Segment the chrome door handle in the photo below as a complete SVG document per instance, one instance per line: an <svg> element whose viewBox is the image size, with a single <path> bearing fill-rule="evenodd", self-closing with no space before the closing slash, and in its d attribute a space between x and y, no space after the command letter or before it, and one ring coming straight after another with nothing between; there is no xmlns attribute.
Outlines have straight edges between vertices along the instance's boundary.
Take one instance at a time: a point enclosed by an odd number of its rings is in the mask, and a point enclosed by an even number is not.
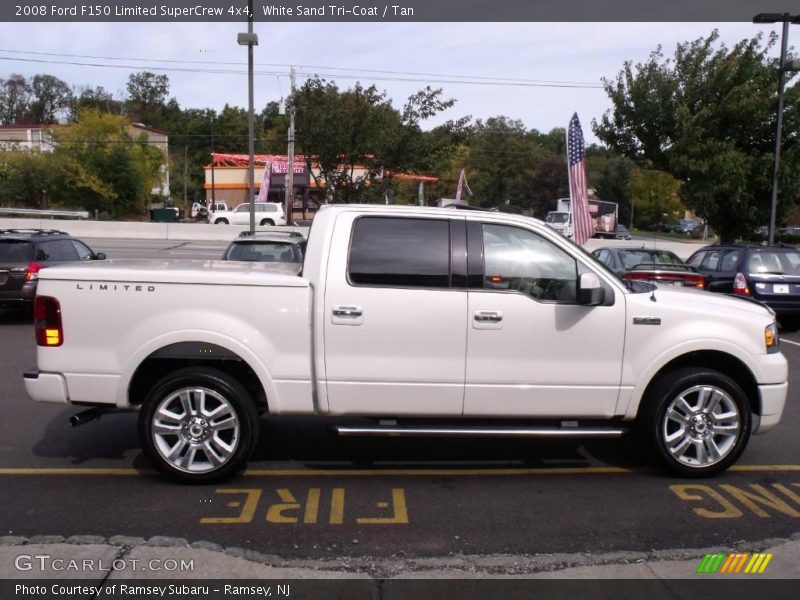
<svg viewBox="0 0 800 600"><path fill-rule="evenodd" d="M478 322L488 322L497 323L502 321L503 317L502 312L498 311L476 311L474 314L474 320Z"/></svg>
<svg viewBox="0 0 800 600"><path fill-rule="evenodd" d="M332 310L333 316L338 317L344 317L357 318L362 316L363 312L361 307L357 306L335 306Z"/></svg>

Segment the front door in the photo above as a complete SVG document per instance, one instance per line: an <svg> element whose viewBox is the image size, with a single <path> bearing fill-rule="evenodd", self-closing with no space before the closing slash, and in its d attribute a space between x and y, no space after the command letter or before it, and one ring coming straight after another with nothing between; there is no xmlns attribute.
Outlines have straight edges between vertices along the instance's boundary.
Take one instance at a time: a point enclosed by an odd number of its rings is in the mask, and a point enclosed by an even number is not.
<svg viewBox="0 0 800 600"><path fill-rule="evenodd" d="M576 304L578 274L589 269L544 236L522 227L469 222L470 282L468 309L469 320L464 414L471 416L508 416L596 418L609 417L614 414L620 387L625 324L624 295L608 286L609 306L583 306ZM476 264L483 270L481 278L473 278L473 258L482 248L484 258Z"/></svg>

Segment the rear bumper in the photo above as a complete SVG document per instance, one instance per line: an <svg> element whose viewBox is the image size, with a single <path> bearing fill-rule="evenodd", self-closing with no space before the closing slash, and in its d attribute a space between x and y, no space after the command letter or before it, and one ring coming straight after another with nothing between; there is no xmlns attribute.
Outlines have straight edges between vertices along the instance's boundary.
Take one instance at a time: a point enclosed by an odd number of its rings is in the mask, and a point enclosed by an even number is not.
<svg viewBox="0 0 800 600"><path fill-rule="evenodd" d="M36 293L36 282L24 284L21 289L10 291L0 291L0 307L11 306L21 306L30 305L33 303Z"/></svg>
<svg viewBox="0 0 800 600"><path fill-rule="evenodd" d="M761 402L761 413L758 422L758 426L754 429L754 433L764 433L779 423L783 412L788 392L788 381L780 384L759 385L759 390Z"/></svg>
<svg viewBox="0 0 800 600"><path fill-rule="evenodd" d="M40 402L46 402L64 404L68 404L69 400L66 382L62 374L54 373L44 373L37 370L27 371L23 374L26 392L32 400Z"/></svg>

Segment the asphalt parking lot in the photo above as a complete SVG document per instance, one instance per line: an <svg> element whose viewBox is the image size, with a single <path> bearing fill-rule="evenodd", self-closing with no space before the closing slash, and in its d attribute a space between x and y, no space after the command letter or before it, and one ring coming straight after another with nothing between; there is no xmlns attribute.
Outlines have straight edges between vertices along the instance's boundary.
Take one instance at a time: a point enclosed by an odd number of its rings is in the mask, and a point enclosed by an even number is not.
<svg viewBox="0 0 800 600"><path fill-rule="evenodd" d="M792 392L782 423L767 435L753 437L739 464L713 480L675 480L654 469L625 441L549 442L506 440L343 439L332 436L325 420L292 417L262 419L260 443L246 473L220 485L178 486L153 473L139 450L135 414L114 414L78 428L69 428L68 418L76 408L32 403L25 394L20 374L35 364L31 322L14 312L0 312L0 535L92 535L171 536L247 548L285 557L306 558L420 556L431 557L455 554L524 554L570 552L644 551L673 548L723 546L745 541L785 538L800 530L800 409ZM167 256L171 257L216 258L226 244L87 240L95 250L102 250L112 258ZM790 390L800 387L800 333L782 336L783 350L790 363Z"/></svg>

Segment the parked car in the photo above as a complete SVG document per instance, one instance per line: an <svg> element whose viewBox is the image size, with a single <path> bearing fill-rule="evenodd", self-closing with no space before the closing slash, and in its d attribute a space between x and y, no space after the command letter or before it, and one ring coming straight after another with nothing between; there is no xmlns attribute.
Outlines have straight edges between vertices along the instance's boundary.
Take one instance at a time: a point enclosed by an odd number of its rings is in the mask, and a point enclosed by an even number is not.
<svg viewBox="0 0 800 600"><path fill-rule="evenodd" d="M279 203L267 202L255 202L255 221L258 226L263 226L286 225L286 218L283 205ZM250 221L250 203L243 203L229 211L219 211L214 213L213 217L209 217L210 222L217 224L249 225Z"/></svg>
<svg viewBox="0 0 800 600"><path fill-rule="evenodd" d="M623 279L632 280L648 281L664 285L704 288L705 281L702 275L682 261L679 257L670 251L641 248L606 247L595 250L592 254L599 261Z"/></svg>
<svg viewBox="0 0 800 600"><path fill-rule="evenodd" d="M616 437L635 429L669 470L684 477L712 476L739 459L752 433L766 431L780 422L788 390L788 364L781 352L774 315L762 304L683 288L662 289L655 303L647 284L627 286L572 243L536 219L482 210L342 204L318 212L311 228L302 276L287 276L260 262L197 262L128 261L60 266L44 270L37 299L37 367L23 375L27 392L33 400L94 407L71 417L78 425L110 410L138 410L140 440L147 458L162 471L186 482L203 483L236 473L257 446L260 414L318 416L340 436ZM111 294L90 286L99 280L120 290Z"/></svg>
<svg viewBox="0 0 800 600"><path fill-rule="evenodd" d="M221 259L233 261L249 261L283 263L296 265L295 274L301 272L306 244L306 240L299 232L256 232L252 234L248 231L242 233L228 245Z"/></svg>
<svg viewBox="0 0 800 600"><path fill-rule="evenodd" d="M800 330L800 250L790 246L760 246L744 244L720 244L705 247L695 252L687 262L707 278L707 290L751 297L764 303L774 310L783 329L789 331Z"/></svg>
<svg viewBox="0 0 800 600"><path fill-rule="evenodd" d="M630 232L627 227L619 223L616 228L616 238L619 239L630 240L631 236Z"/></svg>
<svg viewBox="0 0 800 600"><path fill-rule="evenodd" d="M228 213L228 207L226 202L211 202L207 207L206 214L207 222L211 224L215 223L216 215L218 213Z"/></svg>
<svg viewBox="0 0 800 600"><path fill-rule="evenodd" d="M40 229L0 229L0 307L32 308L40 269L60 263L105 259L105 254L93 252L85 243L61 231Z"/></svg>

